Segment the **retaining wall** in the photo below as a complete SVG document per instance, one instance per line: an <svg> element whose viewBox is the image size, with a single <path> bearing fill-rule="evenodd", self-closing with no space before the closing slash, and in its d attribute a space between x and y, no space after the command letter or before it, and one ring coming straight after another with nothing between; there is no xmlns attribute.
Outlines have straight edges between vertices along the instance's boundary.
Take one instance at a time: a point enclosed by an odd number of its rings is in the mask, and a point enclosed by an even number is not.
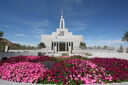
<svg viewBox="0 0 128 85"><path fill-rule="evenodd" d="M37 52L33 52L25 53L26 52L19 53L10 52L6 53L0 53L0 58L3 57L12 57L24 55L33 55L37 56L39 54Z"/></svg>

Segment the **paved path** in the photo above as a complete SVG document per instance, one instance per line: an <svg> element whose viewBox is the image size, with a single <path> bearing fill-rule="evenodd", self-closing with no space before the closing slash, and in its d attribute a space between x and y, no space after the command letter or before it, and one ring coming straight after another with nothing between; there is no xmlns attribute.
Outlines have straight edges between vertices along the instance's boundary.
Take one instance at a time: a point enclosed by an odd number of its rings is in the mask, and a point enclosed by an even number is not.
<svg viewBox="0 0 128 85"><path fill-rule="evenodd" d="M35 84L29 83L22 83L14 82L3 80L0 79L0 85L52 85L50 84L37 84L33 83ZM103 84L96 84L99 85L128 85L128 82L123 82L121 83L115 83ZM86 85L90 85L92 84L88 84ZM54 85L56 84L51 84Z"/></svg>
<svg viewBox="0 0 128 85"><path fill-rule="evenodd" d="M38 84L26 83L22 83L14 82L3 80L0 79L0 85L44 85L44 84ZM45 85L49 85L50 84L46 84Z"/></svg>

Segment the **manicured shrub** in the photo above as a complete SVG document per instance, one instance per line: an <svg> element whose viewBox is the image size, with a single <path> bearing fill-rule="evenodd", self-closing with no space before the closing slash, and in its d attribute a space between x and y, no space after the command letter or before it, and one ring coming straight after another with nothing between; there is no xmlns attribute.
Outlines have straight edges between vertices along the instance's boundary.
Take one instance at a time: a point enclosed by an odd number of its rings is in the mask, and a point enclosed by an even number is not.
<svg viewBox="0 0 128 85"><path fill-rule="evenodd" d="M92 56L92 54L88 53L86 53L85 56Z"/></svg>
<svg viewBox="0 0 128 85"><path fill-rule="evenodd" d="M67 53L62 53L62 56L69 56L69 54Z"/></svg>
<svg viewBox="0 0 128 85"><path fill-rule="evenodd" d="M89 60L89 58L77 55L73 56L70 57L73 59L78 59L85 60Z"/></svg>

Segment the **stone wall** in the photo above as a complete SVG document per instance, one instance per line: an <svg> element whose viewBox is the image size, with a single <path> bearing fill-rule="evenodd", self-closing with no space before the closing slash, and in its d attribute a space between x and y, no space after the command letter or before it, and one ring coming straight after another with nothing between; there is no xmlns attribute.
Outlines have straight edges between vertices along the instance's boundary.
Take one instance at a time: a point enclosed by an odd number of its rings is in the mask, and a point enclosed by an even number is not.
<svg viewBox="0 0 128 85"><path fill-rule="evenodd" d="M128 59L128 53L119 53L113 50L80 50L82 51L78 51L75 53L73 54L77 54L78 56L78 54L83 55L85 55L85 53L89 53L93 55L91 56L87 56L90 58L96 57L109 58L115 58ZM37 50L39 51L35 50L36 51L32 50L27 50L23 51L25 50L22 50L18 51L20 50L15 50L15 52L1 53L0 52L0 57L9 57L13 56L28 55L33 55L37 56L39 52L43 52L42 53L45 51ZM45 54L50 56L51 55L55 55L54 52L45 52L47 53Z"/></svg>
<svg viewBox="0 0 128 85"><path fill-rule="evenodd" d="M24 53L26 52L18 53L13 52L9 52L7 53L0 53L0 58L3 57L12 57L24 55L33 55L37 56L39 54L36 52L32 52Z"/></svg>
<svg viewBox="0 0 128 85"><path fill-rule="evenodd" d="M94 52L93 51L92 56L89 56L90 58L95 57L110 58L114 58L123 59L127 59L128 61L128 53L121 53L113 52L115 53L110 52L112 53L108 52Z"/></svg>

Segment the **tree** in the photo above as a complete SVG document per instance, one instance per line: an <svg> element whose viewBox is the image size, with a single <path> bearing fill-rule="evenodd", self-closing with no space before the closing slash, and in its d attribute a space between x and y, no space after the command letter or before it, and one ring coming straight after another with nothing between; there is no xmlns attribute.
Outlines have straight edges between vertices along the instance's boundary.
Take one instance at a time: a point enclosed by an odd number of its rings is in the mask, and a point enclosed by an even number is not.
<svg viewBox="0 0 128 85"><path fill-rule="evenodd" d="M99 47L98 45L98 49L101 49L100 45Z"/></svg>
<svg viewBox="0 0 128 85"><path fill-rule="evenodd" d="M79 48L80 47L82 49L83 49L87 48L86 44L84 42L80 42Z"/></svg>
<svg viewBox="0 0 128 85"><path fill-rule="evenodd" d="M45 48L46 47L44 43L42 41L39 45L38 43L38 48Z"/></svg>
<svg viewBox="0 0 128 85"><path fill-rule="evenodd" d="M119 49L118 52L122 53L123 52L123 48L121 44Z"/></svg>
<svg viewBox="0 0 128 85"><path fill-rule="evenodd" d="M93 47L88 47L88 49L93 49Z"/></svg>
<svg viewBox="0 0 128 85"><path fill-rule="evenodd" d="M128 32L127 30L124 34L123 38L122 36L122 41L128 42Z"/></svg>
<svg viewBox="0 0 128 85"><path fill-rule="evenodd" d="M0 37L2 37L4 33L5 32L0 31Z"/></svg>
<svg viewBox="0 0 128 85"><path fill-rule="evenodd" d="M2 37L4 33L5 32L0 31L0 52L4 52L5 47L6 43L2 41Z"/></svg>
<svg viewBox="0 0 128 85"><path fill-rule="evenodd" d="M95 46L92 48L96 49L98 47Z"/></svg>
<svg viewBox="0 0 128 85"><path fill-rule="evenodd" d="M10 45L10 49L23 50L32 50L37 49L37 47L31 46L22 45L18 43L12 43L15 45L11 46Z"/></svg>
<svg viewBox="0 0 128 85"><path fill-rule="evenodd" d="M122 41L128 42L128 31L125 31L123 38L122 36ZM128 53L128 46L126 49L126 53Z"/></svg>
<svg viewBox="0 0 128 85"><path fill-rule="evenodd" d="M109 47L105 46L104 45L103 49L107 49Z"/></svg>
<svg viewBox="0 0 128 85"><path fill-rule="evenodd" d="M4 41L0 41L0 52L4 52L6 44Z"/></svg>

